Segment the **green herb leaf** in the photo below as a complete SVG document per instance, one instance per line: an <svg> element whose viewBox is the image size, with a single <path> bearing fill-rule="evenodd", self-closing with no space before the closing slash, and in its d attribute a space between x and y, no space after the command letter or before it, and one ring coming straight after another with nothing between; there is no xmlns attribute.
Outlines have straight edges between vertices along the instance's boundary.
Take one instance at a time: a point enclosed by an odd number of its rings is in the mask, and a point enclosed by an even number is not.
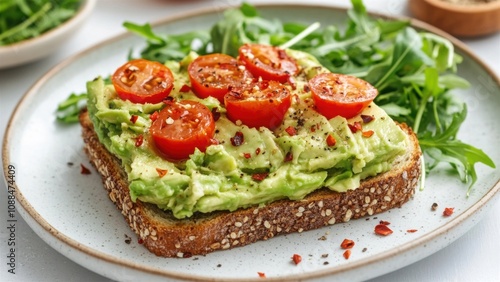
<svg viewBox="0 0 500 282"><path fill-rule="evenodd" d="M226 10L223 17L209 29L175 35L157 35L149 24L139 25L128 23L123 24L127 29L145 38L148 44L141 52L141 57L162 62L169 60L180 60L192 50L200 54L216 52L237 56L239 47L245 43L256 42L291 48L307 52L316 57L321 64L333 72L354 75L364 79L377 87L379 94L375 100L395 121L407 123L416 132L425 155L428 169L434 169L438 163L448 163L456 172L462 181L471 183L468 191L477 180L475 164L481 163L494 168L494 163L483 151L457 139L457 133L467 113L466 105L453 94L455 89L470 87L469 82L456 75L457 66L463 59L455 52L453 44L445 38L425 32L418 32L411 27L408 20L395 20L373 19L368 15L362 0L351 0L353 8L348 11L348 19L345 30L341 30L336 26L326 24L320 29L317 23L309 26L299 22L282 22L276 19L267 19L260 16L257 9L248 3L243 3L239 8Z"/></svg>

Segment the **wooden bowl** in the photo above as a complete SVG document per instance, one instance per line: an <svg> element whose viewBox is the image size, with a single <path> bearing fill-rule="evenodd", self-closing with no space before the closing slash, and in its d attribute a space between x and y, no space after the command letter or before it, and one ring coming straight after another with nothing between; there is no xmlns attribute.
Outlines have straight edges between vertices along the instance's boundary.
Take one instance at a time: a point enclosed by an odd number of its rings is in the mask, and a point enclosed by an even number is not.
<svg viewBox="0 0 500 282"><path fill-rule="evenodd" d="M414 17L439 28L457 37L471 37L488 35L500 31L500 1L498 0L486 3L470 4L457 4L442 0L410 0L409 5Z"/></svg>

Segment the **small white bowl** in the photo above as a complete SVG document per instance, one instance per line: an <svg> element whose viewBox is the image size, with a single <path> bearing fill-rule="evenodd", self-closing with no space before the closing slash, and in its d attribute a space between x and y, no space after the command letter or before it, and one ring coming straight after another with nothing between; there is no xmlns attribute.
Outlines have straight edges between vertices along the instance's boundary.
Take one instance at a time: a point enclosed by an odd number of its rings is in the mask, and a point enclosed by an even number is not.
<svg viewBox="0 0 500 282"><path fill-rule="evenodd" d="M82 23L91 13L96 3L96 0L82 0L81 5L79 9L74 16L59 26L52 29L36 37L24 40L10 45L0 46L0 69L17 66L41 59L56 51L61 44L71 36L72 36Z"/></svg>

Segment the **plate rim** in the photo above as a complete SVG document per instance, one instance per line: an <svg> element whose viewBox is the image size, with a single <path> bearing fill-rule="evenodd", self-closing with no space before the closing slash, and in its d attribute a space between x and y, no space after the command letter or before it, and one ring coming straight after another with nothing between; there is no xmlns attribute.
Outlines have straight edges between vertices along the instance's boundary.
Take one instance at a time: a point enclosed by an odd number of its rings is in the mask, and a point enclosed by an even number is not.
<svg viewBox="0 0 500 282"><path fill-rule="evenodd" d="M310 279L348 272L365 265L369 265L381 260L389 258L398 254L410 251L455 228L478 212L483 206L491 201L500 191L500 178L488 191L471 206L453 219L424 235L397 248L350 263L319 270L297 274L293 274L293 279ZM213 281L213 277L179 273L168 270L163 270L137 263L127 259L121 259L93 248L81 244L53 227L48 221L43 218L23 195L17 184L14 184L16 196L16 205L20 204L30 217L46 232L50 233L57 240L69 247L93 258L142 272L167 278L182 279L195 279L201 281ZM126 30L119 34L111 37L70 56L50 69L37 80L23 95L12 111L5 130L2 147L2 158L5 181L7 180L8 167L11 163L9 150L10 146L10 138L13 134L13 126L20 115L23 105L29 103L29 99L37 95L39 89L49 79L79 58L107 45L134 35ZM381 13L366 11L370 17L397 20L409 20L412 27L439 35L449 40L453 45L455 49L461 51L476 63L500 86L500 77L462 42L451 35L433 26L419 20L410 17L389 15ZM153 28L187 18L193 18L220 12L222 10L212 7L205 7L167 17L150 23ZM334 10L338 12L345 12L351 8L324 4L300 4L283 2L279 4L254 4L255 8L292 8L325 9ZM245 281L262 279L258 277L254 279L240 278L216 278L220 281ZM292 278L289 274L275 278L268 277L275 281L284 281ZM224 9L239 7L235 6L226 6ZM431 254L440 250L436 249ZM69 258L66 254L62 254Z"/></svg>

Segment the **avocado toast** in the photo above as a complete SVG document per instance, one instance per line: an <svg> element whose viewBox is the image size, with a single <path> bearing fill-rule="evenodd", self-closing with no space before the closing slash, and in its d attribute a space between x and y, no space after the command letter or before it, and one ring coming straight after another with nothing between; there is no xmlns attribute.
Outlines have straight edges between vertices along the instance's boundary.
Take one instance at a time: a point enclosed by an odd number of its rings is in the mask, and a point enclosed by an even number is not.
<svg viewBox="0 0 500 282"><path fill-rule="evenodd" d="M251 88L229 87L223 96L200 94L188 72L190 67L199 57L193 53L180 62L166 62L173 78L167 99L159 102L145 103L123 98L115 86L99 78L87 84L89 94L88 109L80 115L86 152L101 175L110 198L121 211L130 226L149 250L157 255L169 257L187 257L249 244L258 240L265 240L280 234L304 231L377 213L400 206L411 198L421 173L420 158L421 154L416 137L406 125L396 125L383 111L370 101L358 112L349 117L337 116L327 119L312 96L313 79L323 74L329 74L314 58L304 53L288 50L286 55L280 53L279 58L289 57L297 66L296 72L287 71L282 82L262 85L266 75L252 73L252 78L247 81ZM160 129L169 128L177 119L163 116L165 110L172 112L173 105L184 101L200 104L212 113L214 129L206 146L198 146L186 157L175 158L180 148L165 152L155 137L154 129L157 120L161 121ZM245 109L231 113L229 98L251 95L250 101L263 99L274 104L284 99L260 97L275 84L279 85L274 92L289 92L290 105L281 113L277 108L271 112L278 117L279 122L265 123L273 117L262 120L266 125L258 126L247 120L250 114L237 116ZM354 83L362 89L367 86L347 81L340 82L335 78L335 83L347 89ZM239 60L233 73L247 69L249 64L242 64ZM182 107L190 109L195 106L182 104ZM128 64L126 70L136 70ZM272 78L280 81L279 75Z"/></svg>

